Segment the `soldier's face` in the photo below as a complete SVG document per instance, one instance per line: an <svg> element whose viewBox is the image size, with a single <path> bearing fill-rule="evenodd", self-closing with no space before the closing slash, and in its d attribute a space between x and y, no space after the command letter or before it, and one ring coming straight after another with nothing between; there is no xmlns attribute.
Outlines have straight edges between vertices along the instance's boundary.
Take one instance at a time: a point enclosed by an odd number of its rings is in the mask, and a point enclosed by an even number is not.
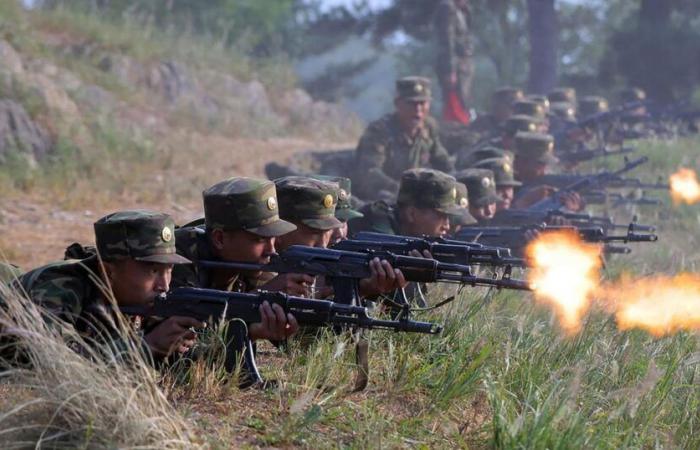
<svg viewBox="0 0 700 450"><path fill-rule="evenodd" d="M157 295L167 292L170 284L173 265L138 261L131 259L126 259L113 262L104 262L107 277L118 305L127 306L142 305L152 303Z"/></svg>
<svg viewBox="0 0 700 450"><path fill-rule="evenodd" d="M224 261L233 261L263 264L268 264L271 254L275 253L275 237L263 237L244 230L225 231L220 229L216 229L211 231L211 243L216 257ZM252 278L257 278L263 273L259 271L245 274Z"/></svg>
<svg viewBox="0 0 700 450"><path fill-rule="evenodd" d="M430 107L430 101L414 101L401 98L397 98L395 102L396 110L401 124L404 130L411 131L423 126L425 120L429 113Z"/></svg>
<svg viewBox="0 0 700 450"><path fill-rule="evenodd" d="M545 175L547 165L543 163L536 161L525 160L521 158L516 157L514 163L515 170L517 174L517 180L525 182L530 182L544 175Z"/></svg>
<svg viewBox="0 0 700 450"><path fill-rule="evenodd" d="M330 244L334 244L347 238L348 230L347 222L342 222L342 226L338 228L332 229L332 234L330 240Z"/></svg>
<svg viewBox="0 0 700 450"><path fill-rule="evenodd" d="M279 251L283 251L293 245L302 245L321 248L327 248L331 240L334 230L321 230L310 227L302 223L293 222L297 227L297 229L278 238L278 247Z"/></svg>
<svg viewBox="0 0 700 450"><path fill-rule="evenodd" d="M437 237L446 235L450 229L450 223L449 216L446 214L431 208L418 208L410 206L402 209L401 220L401 234L416 236L422 236L424 235Z"/></svg>
<svg viewBox="0 0 700 450"><path fill-rule="evenodd" d="M497 211L505 210L510 208L514 197L514 188L509 186L510 187L504 187L502 186L497 188L498 194L502 197L503 201L497 204Z"/></svg>
<svg viewBox="0 0 700 450"><path fill-rule="evenodd" d="M474 218L480 221L492 219L496 213L497 207L496 203L492 203L482 206L475 206L470 205L470 212Z"/></svg>

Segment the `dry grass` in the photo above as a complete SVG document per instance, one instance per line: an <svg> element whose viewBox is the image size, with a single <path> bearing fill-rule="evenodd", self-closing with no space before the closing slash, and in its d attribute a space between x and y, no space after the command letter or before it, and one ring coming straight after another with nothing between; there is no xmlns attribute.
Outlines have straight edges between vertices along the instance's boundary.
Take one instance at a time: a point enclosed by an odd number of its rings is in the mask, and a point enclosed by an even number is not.
<svg viewBox="0 0 700 450"><path fill-rule="evenodd" d="M132 346L127 362L117 348L100 346L100 350L72 329L47 324L38 308L17 292L0 286L7 308L0 313L0 323L5 335L18 336L21 350L28 363L26 368L10 368L2 373L2 390L9 395L3 396L0 418L0 439L3 448L142 448L191 448L197 445L192 440L188 425L173 408L158 385L158 375ZM72 349L83 348L82 356Z"/></svg>

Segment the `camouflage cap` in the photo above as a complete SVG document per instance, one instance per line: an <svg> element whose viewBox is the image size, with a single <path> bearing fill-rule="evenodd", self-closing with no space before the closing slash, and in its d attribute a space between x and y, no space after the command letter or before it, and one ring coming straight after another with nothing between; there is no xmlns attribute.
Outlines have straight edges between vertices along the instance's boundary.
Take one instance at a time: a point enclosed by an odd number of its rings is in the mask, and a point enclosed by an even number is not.
<svg viewBox="0 0 700 450"><path fill-rule="evenodd" d="M541 120L546 117L546 112L544 106L541 104L531 100L521 100L513 103L513 113L516 114L534 117Z"/></svg>
<svg viewBox="0 0 700 450"><path fill-rule="evenodd" d="M576 109L571 103L567 102L555 102L550 104L550 110L552 114L560 119L567 121L576 121Z"/></svg>
<svg viewBox="0 0 700 450"><path fill-rule="evenodd" d="M403 173L401 178L397 201L398 206L413 206L419 208L426 208L433 209L454 216L460 216L462 213L455 203L457 195L455 184L456 182L455 178L443 172L431 169L418 168L408 170Z"/></svg>
<svg viewBox="0 0 700 450"><path fill-rule="evenodd" d="M574 88L568 87L560 87L552 90L547 96L550 102L567 102L572 104L576 104L576 92Z"/></svg>
<svg viewBox="0 0 700 450"><path fill-rule="evenodd" d="M646 95L645 91L639 88L632 87L623 89L620 93L620 99L623 103L627 103L646 100Z"/></svg>
<svg viewBox="0 0 700 450"><path fill-rule="evenodd" d="M513 160L513 153L509 151L491 146L488 146L472 152L466 160L468 162L468 166L473 166L478 162L485 159L496 158L503 158L508 161L512 164Z"/></svg>
<svg viewBox="0 0 700 450"><path fill-rule="evenodd" d="M103 260L110 261L129 258L140 261L168 264L178 264L189 263L190 261L176 253L175 238L175 225L173 219L166 214L143 210L118 211L99 219L94 225L97 251Z"/></svg>
<svg viewBox="0 0 700 450"><path fill-rule="evenodd" d="M515 137L515 151L516 157L522 157L526 160L539 162L545 164L553 164L559 161L553 154L554 150L554 140L552 136L548 134L519 132Z"/></svg>
<svg viewBox="0 0 700 450"><path fill-rule="evenodd" d="M489 159L485 159L478 162L471 167L476 168L481 168L493 171L497 188L504 187L517 187L522 186L521 182L515 180L513 170L513 166L510 160L503 158L491 158Z"/></svg>
<svg viewBox="0 0 700 450"><path fill-rule="evenodd" d="M509 136L514 136L518 131L535 132L539 124L541 124L541 120L528 115L517 114L508 118L504 124L503 127L505 134Z"/></svg>
<svg viewBox="0 0 700 450"><path fill-rule="evenodd" d="M492 95L492 103L495 105L507 105L509 106L525 97L521 89L509 86L505 86L496 90Z"/></svg>
<svg viewBox="0 0 700 450"><path fill-rule="evenodd" d="M292 224L280 219L276 190L273 181L243 177L234 177L218 183L203 191L205 221L207 229L244 230L263 237L274 237L286 234L297 228Z"/></svg>
<svg viewBox="0 0 700 450"><path fill-rule="evenodd" d="M607 111L609 109L607 100L602 97L596 96L585 96L579 100L578 105L578 112L581 117L586 117L590 116Z"/></svg>
<svg viewBox="0 0 700 450"><path fill-rule="evenodd" d="M471 225L477 223L477 220L473 217L469 211L468 189L465 184L460 182L456 182L455 185L456 193L457 193L455 201L456 205L462 210L462 215L458 216L454 216L456 225L464 226Z"/></svg>
<svg viewBox="0 0 700 450"><path fill-rule="evenodd" d="M416 101L425 101L431 99L431 81L427 78L415 76L411 76L407 77L401 78L396 81L396 87L397 97L407 100Z"/></svg>
<svg viewBox="0 0 700 450"><path fill-rule="evenodd" d="M317 175L312 175L311 177L318 180L335 183L339 186L338 197L338 201L335 212L335 217L344 222L346 222L351 219L365 217L362 213L353 208L351 190L351 181L349 178L337 176Z"/></svg>
<svg viewBox="0 0 700 450"><path fill-rule="evenodd" d="M546 114L550 111L550 107L551 105L549 100L546 96L542 95L529 95L524 99L528 100L533 101L539 104L544 108Z"/></svg>
<svg viewBox="0 0 700 450"><path fill-rule="evenodd" d="M486 169L470 168L456 173L456 178L467 186L469 203L478 207L480 207L495 203L500 203L503 199L496 193L496 185L493 171Z"/></svg>
<svg viewBox="0 0 700 450"><path fill-rule="evenodd" d="M283 219L295 222L300 222L309 227L320 230L327 230L340 227L343 225L335 216L339 190L338 184L302 176L289 176L275 180L280 204L280 215Z"/></svg>

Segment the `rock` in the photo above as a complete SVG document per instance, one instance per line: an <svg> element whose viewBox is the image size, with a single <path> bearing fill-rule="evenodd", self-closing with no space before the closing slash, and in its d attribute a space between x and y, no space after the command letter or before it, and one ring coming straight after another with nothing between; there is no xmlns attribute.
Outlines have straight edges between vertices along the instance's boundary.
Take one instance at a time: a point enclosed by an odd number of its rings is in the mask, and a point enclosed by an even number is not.
<svg viewBox="0 0 700 450"><path fill-rule="evenodd" d="M146 83L150 89L161 93L164 99L170 103L174 103L183 96L193 95L196 90L195 84L184 66L174 61L166 61L158 64L150 70Z"/></svg>
<svg viewBox="0 0 700 450"><path fill-rule="evenodd" d="M81 87L73 93L73 96L81 106L87 106L92 112L111 112L115 107L116 101L113 94L98 86L94 85L87 85Z"/></svg>
<svg viewBox="0 0 700 450"><path fill-rule="evenodd" d="M41 73L35 73L23 80L29 88L40 97L48 109L53 111L59 113L62 120L70 120L78 117L79 111L77 106L68 94L49 77Z"/></svg>
<svg viewBox="0 0 700 450"><path fill-rule="evenodd" d="M97 64L100 69L113 75L119 82L125 86L132 87L146 78L146 72L142 65L130 58L126 56L118 54L108 54L103 56Z"/></svg>
<svg viewBox="0 0 700 450"><path fill-rule="evenodd" d="M26 159L33 166L51 151L53 143L49 133L41 126L33 121L21 105L11 100L0 100L0 164L6 162L8 156L13 152Z"/></svg>
<svg viewBox="0 0 700 450"><path fill-rule="evenodd" d="M311 129L332 129L340 133L360 124L359 119L341 106L321 101L314 101L312 97L305 91L300 89L295 89L285 93L279 101L279 108L289 119L292 124L301 125L305 126Z"/></svg>

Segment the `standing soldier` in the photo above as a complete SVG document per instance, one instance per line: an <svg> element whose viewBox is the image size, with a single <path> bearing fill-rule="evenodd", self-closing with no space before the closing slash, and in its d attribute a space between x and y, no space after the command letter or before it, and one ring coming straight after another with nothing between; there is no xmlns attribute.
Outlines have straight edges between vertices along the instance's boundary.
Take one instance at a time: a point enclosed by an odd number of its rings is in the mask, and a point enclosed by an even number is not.
<svg viewBox="0 0 700 450"><path fill-rule="evenodd" d="M397 80L396 85L397 93L395 101L396 111L370 124L365 131L359 142L356 152L355 176L353 182L360 198L370 200L378 198L381 190L393 194L397 193L400 175L409 168L428 167L448 172L452 171L453 164L447 152L440 142L435 123L429 116L431 96L430 80L420 77L407 77Z"/></svg>
<svg viewBox="0 0 700 450"><path fill-rule="evenodd" d="M471 23L469 0L443 0L438 6L434 20L435 34L437 38L437 49L436 72L440 81L445 107L445 119L451 119L467 124L469 120L466 110L469 104L474 73L473 56L473 47L470 33ZM450 96L457 96L458 105L451 104Z"/></svg>

